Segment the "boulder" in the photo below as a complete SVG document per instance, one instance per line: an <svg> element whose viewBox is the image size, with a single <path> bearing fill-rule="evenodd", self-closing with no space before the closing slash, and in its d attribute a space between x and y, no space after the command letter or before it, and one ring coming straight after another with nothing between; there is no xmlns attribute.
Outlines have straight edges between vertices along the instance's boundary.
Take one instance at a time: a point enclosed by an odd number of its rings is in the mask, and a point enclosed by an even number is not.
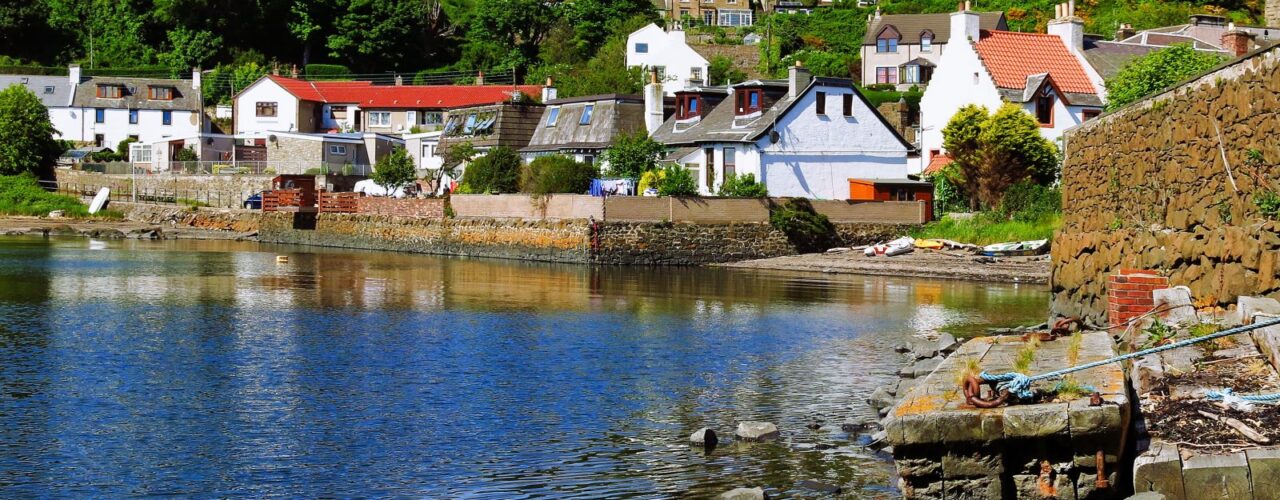
<svg viewBox="0 0 1280 500"><path fill-rule="evenodd" d="M738 488L721 494L718 498L721 500L767 500L767 496L762 488L757 487L755 488Z"/></svg>
<svg viewBox="0 0 1280 500"><path fill-rule="evenodd" d="M1189 324L1199 321L1193 303L1191 290L1183 285L1172 288L1153 290L1154 309L1166 309L1160 315L1167 322L1174 325Z"/></svg>
<svg viewBox="0 0 1280 500"><path fill-rule="evenodd" d="M894 346L894 351L898 353L905 353L910 352L910 348L906 343L901 343Z"/></svg>
<svg viewBox="0 0 1280 500"><path fill-rule="evenodd" d="M717 434L713 429L704 427L691 434L689 438L691 443L708 447L713 447L717 444L718 440Z"/></svg>
<svg viewBox="0 0 1280 500"><path fill-rule="evenodd" d="M1241 317L1242 324L1252 324L1254 315L1261 313L1263 314L1280 315L1280 302L1273 298L1242 296L1238 298L1238 307Z"/></svg>
<svg viewBox="0 0 1280 500"><path fill-rule="evenodd" d="M949 354L959 347L961 344L954 336L948 333L943 333L939 338L936 345L937 351L945 354Z"/></svg>
<svg viewBox="0 0 1280 500"><path fill-rule="evenodd" d="M938 355L938 346L936 342L932 342L921 340L919 341L911 342L911 352L914 358L918 360L932 358Z"/></svg>
<svg viewBox="0 0 1280 500"><path fill-rule="evenodd" d="M893 405L895 401L894 397L887 392L883 387L881 387L874 390L872 394L867 399L867 403L874 409L879 410Z"/></svg>
<svg viewBox="0 0 1280 500"><path fill-rule="evenodd" d="M741 421L735 431L735 435L739 438L746 441L769 441L777 439L781 434L775 424L767 422L761 422Z"/></svg>
<svg viewBox="0 0 1280 500"><path fill-rule="evenodd" d="M910 378L922 378L927 376L935 370L942 362L944 358L938 357L920 360L909 367L912 374Z"/></svg>

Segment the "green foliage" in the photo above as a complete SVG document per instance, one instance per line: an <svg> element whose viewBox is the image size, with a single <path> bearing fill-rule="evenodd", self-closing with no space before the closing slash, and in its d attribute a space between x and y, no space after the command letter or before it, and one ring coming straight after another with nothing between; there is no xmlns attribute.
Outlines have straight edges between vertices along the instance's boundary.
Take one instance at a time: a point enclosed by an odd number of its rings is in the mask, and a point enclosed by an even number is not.
<svg viewBox="0 0 1280 500"><path fill-rule="evenodd" d="M575 161L571 158L560 155L549 155L536 158L528 164L522 167L520 177L520 191L537 195L560 193L583 194L589 190L592 179L598 177L600 171L595 165Z"/></svg>
<svg viewBox="0 0 1280 500"><path fill-rule="evenodd" d="M181 162L190 162L199 161L199 157L193 148L180 148L174 155L173 160ZM127 149L124 153L119 154L127 154Z"/></svg>
<svg viewBox="0 0 1280 500"><path fill-rule="evenodd" d="M810 15L777 14L765 16L757 22L756 31L768 34L761 45L761 68L765 73L777 75L785 72L787 67L796 60L800 60L818 76L848 76L850 65L856 62L859 56L863 37L867 28L866 15L869 9L826 8L816 10Z"/></svg>
<svg viewBox="0 0 1280 500"><path fill-rule="evenodd" d="M949 177L971 203L971 208L977 209L976 203L980 202L989 207L997 207L1010 186L1029 180L1046 185L1056 179L1059 166L1056 147L1039 133L1039 127L1033 118L1017 105L1006 103L993 115L988 116L985 107L970 105L960 109L943 130L944 146L953 159L958 174Z"/></svg>
<svg viewBox="0 0 1280 500"><path fill-rule="evenodd" d="M771 206L769 219L771 226L783 232L788 238L790 242L802 252L823 251L836 245L836 231L835 227L826 216L816 212L809 200L801 198L794 198L788 200L784 203Z"/></svg>
<svg viewBox="0 0 1280 500"><path fill-rule="evenodd" d="M162 65L179 70L187 70L193 67L199 67L213 60L222 44L222 38L208 31L200 30L192 30L181 26L167 32L167 43L163 46L167 49L156 56Z"/></svg>
<svg viewBox="0 0 1280 500"><path fill-rule="evenodd" d="M963 185L963 179L957 179L963 174L953 163L944 167L926 179L934 185L934 203L939 215L951 212L963 212L968 210L970 201L960 186Z"/></svg>
<svg viewBox="0 0 1280 500"><path fill-rule="evenodd" d="M1025 344L1016 353L1013 365L1013 371L1026 375L1030 375L1030 369L1035 360L1037 351L1039 347L1039 338L1035 336L1031 336Z"/></svg>
<svg viewBox="0 0 1280 500"><path fill-rule="evenodd" d="M342 80L351 79L352 73L350 69L344 65L332 64L306 64L303 71L306 78L316 80Z"/></svg>
<svg viewBox="0 0 1280 500"><path fill-rule="evenodd" d="M1142 347L1143 349L1163 345L1172 339L1177 334L1174 329L1157 318L1153 320L1152 324L1143 331L1146 337Z"/></svg>
<svg viewBox="0 0 1280 500"><path fill-rule="evenodd" d="M733 61L727 57L723 56L715 56L709 62L709 79L708 84L713 85L725 85L731 83L739 83L745 81L747 77L746 73L734 66Z"/></svg>
<svg viewBox="0 0 1280 500"><path fill-rule="evenodd" d="M727 175L719 190L718 195L724 197L753 198L762 198L767 197L767 189L763 184L756 182L754 174L748 173L740 175Z"/></svg>
<svg viewBox="0 0 1280 500"><path fill-rule="evenodd" d="M232 104L232 100L235 94L243 90L267 74L267 67L254 62L248 62L238 65L227 65L219 66L210 72L209 83L201 88L206 104Z"/></svg>
<svg viewBox="0 0 1280 500"><path fill-rule="evenodd" d="M1275 220L1280 219L1280 194L1273 190L1265 189L1256 192L1254 195L1254 203L1258 206L1260 214L1265 218L1271 220Z"/></svg>
<svg viewBox="0 0 1280 500"><path fill-rule="evenodd" d="M324 42L332 59L344 62L350 67L365 71L405 70L412 69L423 60L429 60L444 53L454 45L448 41L449 27L442 15L437 1L367 0L337 0L336 17Z"/></svg>
<svg viewBox="0 0 1280 500"><path fill-rule="evenodd" d="M486 155L471 161L464 171L463 184L476 193L514 193L519 191L519 175L522 162L517 152L509 147L501 146L489 151Z"/></svg>
<svg viewBox="0 0 1280 500"><path fill-rule="evenodd" d="M1114 76L1105 82L1108 97L1107 110L1115 110L1154 94L1186 79L1205 72L1224 61L1222 56L1195 50L1189 45L1179 44L1139 57L1129 62Z"/></svg>
<svg viewBox="0 0 1280 500"><path fill-rule="evenodd" d="M1194 338L1198 338L1216 333L1222 330L1222 326L1216 323L1210 322L1198 323L1190 327L1189 331L1189 335Z"/></svg>
<svg viewBox="0 0 1280 500"><path fill-rule="evenodd" d="M64 150L59 142L53 138L59 133L53 128L46 108L35 94L22 85L12 85L0 91L0 175L14 175L28 172L42 174L53 165L57 158Z"/></svg>
<svg viewBox="0 0 1280 500"><path fill-rule="evenodd" d="M986 212L964 219L948 217L909 231L912 237L920 239L945 239L977 245L985 245L1004 242L1051 239L1054 233L1061 225L1061 215L1057 214L1049 215L1035 221L1010 220L994 212Z"/></svg>
<svg viewBox="0 0 1280 500"><path fill-rule="evenodd" d="M690 170L680 166L672 164L665 167L663 173L658 183L658 191L660 196L694 196L698 195L698 184L693 174Z"/></svg>
<svg viewBox="0 0 1280 500"><path fill-rule="evenodd" d="M371 175L371 180L393 192L398 189L413 184L417 178L416 170L411 159L404 148L396 147L389 154L378 160Z"/></svg>
<svg viewBox="0 0 1280 500"><path fill-rule="evenodd" d="M1010 187L1006 192L1000 203L999 214L1009 219L1025 222L1034 222L1062 214L1062 195L1058 189L1028 181L1022 181Z"/></svg>
<svg viewBox="0 0 1280 500"><path fill-rule="evenodd" d="M120 141L117 145L116 150L116 156L122 161L130 161L130 144L138 142L138 140L130 137Z"/></svg>
<svg viewBox="0 0 1280 500"><path fill-rule="evenodd" d="M644 193L651 188L656 190L665 173L663 170L651 170L646 172L645 172L640 176L640 180L638 184L638 193Z"/></svg>
<svg viewBox="0 0 1280 500"><path fill-rule="evenodd" d="M620 136L613 145L606 149L602 155L602 161L609 163L609 175L614 177L631 178L638 178L644 173L658 168L658 161L665 152L665 145L652 139L642 131L632 134Z"/></svg>
<svg viewBox="0 0 1280 500"><path fill-rule="evenodd" d="M44 190L38 183L35 177L29 174L0 176L0 213L11 215L43 216L54 210L63 210L67 216L87 216L87 206L74 197L70 196L54 194Z"/></svg>

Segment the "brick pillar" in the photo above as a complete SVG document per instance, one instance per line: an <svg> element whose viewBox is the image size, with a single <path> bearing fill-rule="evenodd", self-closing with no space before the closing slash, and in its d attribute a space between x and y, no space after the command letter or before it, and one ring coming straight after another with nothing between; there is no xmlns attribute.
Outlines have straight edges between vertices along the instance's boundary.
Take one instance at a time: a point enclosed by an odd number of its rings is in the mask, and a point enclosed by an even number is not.
<svg viewBox="0 0 1280 500"><path fill-rule="evenodd" d="M1169 288L1168 278L1151 271L1132 269L1121 269L1118 274L1110 275L1108 291L1108 312L1109 324L1113 327L1122 325L1134 318L1150 312L1154 307L1153 290Z"/></svg>

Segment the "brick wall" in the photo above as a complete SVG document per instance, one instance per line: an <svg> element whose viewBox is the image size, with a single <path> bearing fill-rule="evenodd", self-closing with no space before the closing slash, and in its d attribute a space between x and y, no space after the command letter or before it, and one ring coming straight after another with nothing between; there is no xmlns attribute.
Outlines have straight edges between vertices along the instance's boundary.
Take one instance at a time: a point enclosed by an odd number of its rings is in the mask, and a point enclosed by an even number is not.
<svg viewBox="0 0 1280 500"><path fill-rule="evenodd" d="M1108 316L1109 324L1113 327L1122 326L1134 318L1144 315L1151 311L1154 307L1153 290L1169 288L1169 279L1153 271L1129 269L1121 269L1118 273L1110 276L1108 286Z"/></svg>
<svg viewBox="0 0 1280 500"><path fill-rule="evenodd" d="M444 199L398 199L386 197L359 197L356 202L358 213L369 215L380 215L413 218L444 218Z"/></svg>

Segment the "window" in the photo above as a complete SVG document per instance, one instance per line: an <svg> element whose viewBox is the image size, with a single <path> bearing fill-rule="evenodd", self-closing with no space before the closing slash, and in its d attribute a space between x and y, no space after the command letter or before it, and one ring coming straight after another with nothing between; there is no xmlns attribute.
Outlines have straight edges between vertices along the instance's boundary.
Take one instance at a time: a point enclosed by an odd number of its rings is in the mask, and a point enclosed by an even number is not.
<svg viewBox="0 0 1280 500"><path fill-rule="evenodd" d="M51 95L55 93L55 87L53 86L45 86L43 89L43 93L46 95Z"/></svg>
<svg viewBox="0 0 1280 500"><path fill-rule="evenodd" d="M443 112L423 112L421 115L421 124L426 125L438 125L443 123Z"/></svg>
<svg viewBox="0 0 1280 500"><path fill-rule="evenodd" d="M750 26L753 24L752 11L739 9L725 9L719 11L718 22L719 26Z"/></svg>
<svg viewBox="0 0 1280 500"><path fill-rule="evenodd" d="M703 16L703 24L708 25L713 25L715 20L715 13L713 10L711 10L702 12Z"/></svg>
<svg viewBox="0 0 1280 500"><path fill-rule="evenodd" d="M436 145L432 144L427 144L422 146L422 157L427 158L434 157L436 154Z"/></svg>
<svg viewBox="0 0 1280 500"><path fill-rule="evenodd" d="M925 35L921 37L921 52L926 53L932 52L932 35Z"/></svg>
<svg viewBox="0 0 1280 500"><path fill-rule="evenodd" d="M148 98L152 100L172 100L174 97L174 88L170 87L156 86L148 86L149 93Z"/></svg>
<svg viewBox="0 0 1280 500"><path fill-rule="evenodd" d="M105 138L104 134L94 134L94 141L95 147L100 147L104 146Z"/></svg>
<svg viewBox="0 0 1280 500"><path fill-rule="evenodd" d="M584 107L581 118L579 124L582 125L587 125L591 123L594 106L593 104L589 104Z"/></svg>
<svg viewBox="0 0 1280 500"><path fill-rule="evenodd" d="M463 134L471 134L475 129L477 121L477 116L473 113L467 116L463 128Z"/></svg>
<svg viewBox="0 0 1280 500"><path fill-rule="evenodd" d="M277 117L277 102L257 102L255 107L256 109L256 117Z"/></svg>
<svg viewBox="0 0 1280 500"><path fill-rule="evenodd" d="M1101 111L1096 109L1087 109L1082 112L1082 120L1085 121L1098 117L1101 113Z"/></svg>
<svg viewBox="0 0 1280 500"><path fill-rule="evenodd" d="M701 109L699 96L694 95L682 95L677 97L677 120L684 120L699 117L701 116Z"/></svg>
<svg viewBox="0 0 1280 500"><path fill-rule="evenodd" d="M853 117L853 110L854 96L851 92L847 94L843 94L843 117Z"/></svg>
<svg viewBox="0 0 1280 500"><path fill-rule="evenodd" d="M336 120L345 120L347 117L348 107L344 105L336 105L330 107L330 115L331 119Z"/></svg>
<svg viewBox="0 0 1280 500"><path fill-rule="evenodd" d="M1042 127L1050 128L1053 127L1053 111L1055 99L1051 91L1046 88L1040 92L1035 101L1036 107L1036 116L1038 121Z"/></svg>
<svg viewBox="0 0 1280 500"><path fill-rule="evenodd" d="M329 155L345 156L347 153L347 147L344 145L329 145Z"/></svg>
<svg viewBox="0 0 1280 500"><path fill-rule="evenodd" d="M130 114L128 116L129 120L129 124L138 124L139 116L139 111L135 109L130 109L128 113Z"/></svg>
<svg viewBox="0 0 1280 500"><path fill-rule="evenodd" d="M818 115L826 115L826 93L820 91L816 93L816 109Z"/></svg>
<svg viewBox="0 0 1280 500"><path fill-rule="evenodd" d="M903 67L902 77L903 77L902 83L922 83L921 76L921 67L918 65L907 65Z"/></svg>
<svg viewBox="0 0 1280 500"><path fill-rule="evenodd" d="M548 108L548 117L546 125L548 127L553 127L557 124L560 108L556 107Z"/></svg>
<svg viewBox="0 0 1280 500"><path fill-rule="evenodd" d="M703 78L702 73L702 67L691 67L690 70L690 80L700 82L702 82Z"/></svg>
<svg viewBox="0 0 1280 500"><path fill-rule="evenodd" d="M647 43L635 43L635 53L648 53L649 48Z"/></svg>
<svg viewBox="0 0 1280 500"><path fill-rule="evenodd" d="M714 156L715 150L712 148L707 148L704 150L705 158L705 176L706 174L705 183L708 190L712 190L714 188L715 174L715 163Z"/></svg>
<svg viewBox="0 0 1280 500"><path fill-rule="evenodd" d="M723 154L724 174L726 179L731 176L736 176L736 149L727 147L723 149Z"/></svg>
<svg viewBox="0 0 1280 500"><path fill-rule="evenodd" d="M164 110L162 113L162 124L167 126L172 124L172 111L168 110Z"/></svg>
<svg viewBox="0 0 1280 500"><path fill-rule="evenodd" d="M369 112L368 117L369 117L368 124L372 127L389 127L391 124L391 113L387 111L381 111L377 112Z"/></svg>
<svg viewBox="0 0 1280 500"><path fill-rule="evenodd" d="M97 98L104 98L117 99L123 97L123 87L119 85L109 85L101 84L97 86Z"/></svg>
<svg viewBox="0 0 1280 500"><path fill-rule="evenodd" d="M877 40L877 53L896 53L898 50L898 38L881 38Z"/></svg>
<svg viewBox="0 0 1280 500"><path fill-rule="evenodd" d="M895 67L878 67L876 70L876 84L898 84L898 69Z"/></svg>
<svg viewBox="0 0 1280 500"><path fill-rule="evenodd" d="M105 123L105 109L101 108L97 108L95 111L95 123Z"/></svg>
<svg viewBox="0 0 1280 500"><path fill-rule="evenodd" d="M744 115L756 112L762 110L762 91L757 89L752 89L748 90L740 90L736 92L737 98L737 105L736 110L738 115Z"/></svg>
<svg viewBox="0 0 1280 500"><path fill-rule="evenodd" d="M655 66L653 68L657 75L657 77L660 82L666 80L666 70L665 66Z"/></svg>

